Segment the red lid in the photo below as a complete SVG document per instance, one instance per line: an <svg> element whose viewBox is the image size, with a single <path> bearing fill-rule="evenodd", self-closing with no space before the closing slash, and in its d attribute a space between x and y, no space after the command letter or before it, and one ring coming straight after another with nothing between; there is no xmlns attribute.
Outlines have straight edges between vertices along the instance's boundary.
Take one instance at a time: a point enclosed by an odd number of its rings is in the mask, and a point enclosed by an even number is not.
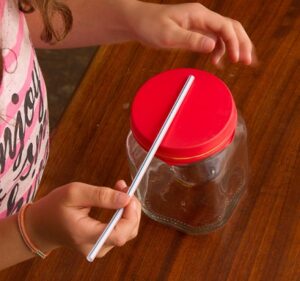
<svg viewBox="0 0 300 281"><path fill-rule="evenodd" d="M137 95L134 99L131 111L131 129L136 140L144 149L149 150L167 116L186 81L187 77L191 74L195 76L194 82L156 154L157 157L170 164L179 164L190 163L210 156L226 147L231 141L236 127L237 117L237 112L233 98L225 83L215 76L207 72L194 69L176 69L167 71L155 76L147 81L138 91Z"/></svg>

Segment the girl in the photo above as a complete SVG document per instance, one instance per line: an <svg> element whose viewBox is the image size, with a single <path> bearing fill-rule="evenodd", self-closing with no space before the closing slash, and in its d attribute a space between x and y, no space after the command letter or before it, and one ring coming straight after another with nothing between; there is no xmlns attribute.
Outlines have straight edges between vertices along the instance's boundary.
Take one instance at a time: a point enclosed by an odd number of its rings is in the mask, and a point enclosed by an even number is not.
<svg viewBox="0 0 300 281"><path fill-rule="evenodd" d="M124 206L125 210L122 218L99 254L100 258L115 246L121 246L137 235L140 218L141 208L136 198L129 199L126 193L126 185L124 181L117 181L116 190L106 187L91 186L83 183L71 183L55 189L51 193L35 203L31 204L39 185L48 156L49 138L47 102L45 84L33 48L67 48L135 40L154 47L163 48L180 48L212 54L212 63L218 64L226 51L231 62L241 62L248 65L252 63L254 59L252 43L240 23L213 12L198 3L166 5L146 3L135 0L92 0L87 2L83 0L66 0L64 4L55 0L0 0L0 33L2 53L0 67L1 78L0 95L0 252L7 255L0 255L0 269L30 258L36 254L44 258L54 249L61 246L71 246L86 255L105 227L103 223L88 217L91 206L116 209Z"/></svg>

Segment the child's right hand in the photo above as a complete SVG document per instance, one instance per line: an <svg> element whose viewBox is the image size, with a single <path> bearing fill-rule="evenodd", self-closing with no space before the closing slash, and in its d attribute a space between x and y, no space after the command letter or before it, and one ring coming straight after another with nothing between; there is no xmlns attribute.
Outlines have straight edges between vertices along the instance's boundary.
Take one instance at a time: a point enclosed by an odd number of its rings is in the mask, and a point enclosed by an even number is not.
<svg viewBox="0 0 300 281"><path fill-rule="evenodd" d="M89 214L91 207L95 207L107 209L112 209L125 208L123 215L98 255L98 257L102 257L115 246L122 246L137 235L141 213L141 207L139 202L135 197L131 198L125 193L126 189L126 185L124 181L118 181L115 187L120 191L109 188L93 186L82 183L71 183L56 189L40 200L33 204L27 209L25 219L25 224L30 238L42 251L46 252L61 246L67 246L76 249L86 256L106 226L106 224L90 217Z"/></svg>

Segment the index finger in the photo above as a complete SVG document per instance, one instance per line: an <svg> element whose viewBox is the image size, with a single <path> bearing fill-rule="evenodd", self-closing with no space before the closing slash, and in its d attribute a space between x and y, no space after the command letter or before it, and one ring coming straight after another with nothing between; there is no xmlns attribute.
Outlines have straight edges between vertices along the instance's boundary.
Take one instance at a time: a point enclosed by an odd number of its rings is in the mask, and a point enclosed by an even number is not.
<svg viewBox="0 0 300 281"><path fill-rule="evenodd" d="M192 20L192 28L195 29L203 30L207 32L215 34L219 37L221 37L225 44L228 55L232 62L237 62L239 59L239 43L237 35L235 30L233 26L233 22L231 19L227 18L207 9L206 14L207 15L203 15L203 11L201 14L194 13Z"/></svg>

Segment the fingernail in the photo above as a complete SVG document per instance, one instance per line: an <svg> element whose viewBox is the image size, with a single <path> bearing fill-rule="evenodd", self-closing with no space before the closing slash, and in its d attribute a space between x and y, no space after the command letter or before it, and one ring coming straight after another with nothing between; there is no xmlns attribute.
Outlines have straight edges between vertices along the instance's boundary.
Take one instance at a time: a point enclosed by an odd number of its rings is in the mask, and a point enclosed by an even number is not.
<svg viewBox="0 0 300 281"><path fill-rule="evenodd" d="M116 197L115 195L115 200L117 204L123 205L128 202L129 198L129 196L125 193L121 192L117 192Z"/></svg>
<svg viewBox="0 0 300 281"><path fill-rule="evenodd" d="M233 62L236 63L239 61L239 52L235 52L234 55Z"/></svg>
<svg viewBox="0 0 300 281"><path fill-rule="evenodd" d="M217 65L221 62L220 61L221 57L218 57L214 59L214 64Z"/></svg>
<svg viewBox="0 0 300 281"><path fill-rule="evenodd" d="M220 58L214 58L212 61L213 64L219 69L223 69L223 66L222 57L218 57Z"/></svg>
<svg viewBox="0 0 300 281"><path fill-rule="evenodd" d="M122 181L121 179L120 184L122 190L125 189L126 189L127 185L127 184L123 179Z"/></svg>
<svg viewBox="0 0 300 281"><path fill-rule="evenodd" d="M245 55L244 58L242 62L246 65L250 65L252 62L251 53L250 55L249 53Z"/></svg>
<svg viewBox="0 0 300 281"><path fill-rule="evenodd" d="M209 38L205 38L207 37L203 38L202 44L203 52L208 52L206 53L212 52L212 51L215 47L215 41L213 39Z"/></svg>
<svg viewBox="0 0 300 281"><path fill-rule="evenodd" d="M239 60L239 51L237 50L232 50L231 54L229 56L230 59L233 63L237 63Z"/></svg>
<svg viewBox="0 0 300 281"><path fill-rule="evenodd" d="M135 201L133 199L132 205L132 207L135 211L137 209L137 205Z"/></svg>

